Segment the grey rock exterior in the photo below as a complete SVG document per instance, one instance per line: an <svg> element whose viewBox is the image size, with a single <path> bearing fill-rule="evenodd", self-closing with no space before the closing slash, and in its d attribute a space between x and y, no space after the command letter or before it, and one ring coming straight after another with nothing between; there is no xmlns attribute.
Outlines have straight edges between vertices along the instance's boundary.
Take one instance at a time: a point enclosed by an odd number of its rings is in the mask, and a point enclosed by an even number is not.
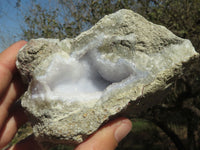
<svg viewBox="0 0 200 150"><path fill-rule="evenodd" d="M155 105L163 103L162 101L170 91L171 85L179 78L190 72L191 67L199 58L199 54L195 52L194 48L189 40L183 39L178 37L164 27L150 22L138 14L130 10L121 10L110 15L106 16L98 22L90 29L82 33L74 39L65 39L61 41L57 39L32 39L20 50L16 64L20 72L25 83L29 85L28 89L22 97L22 105L26 110L30 117L36 139L42 143L49 143L78 144L84 140L104 123L114 116L123 115L130 117L135 117L143 113L149 108ZM109 61L115 63L121 58L134 66L134 70L130 75L118 82L109 85L103 92L100 98L93 101L83 102L74 102L70 103L60 100L52 100L46 99L42 100L38 98L32 99L31 97L32 91L31 87L36 77L45 74L49 64L52 61L51 56L58 53L67 59L72 56L78 59L83 57L89 53L93 53L93 51L97 51L101 58Z"/></svg>

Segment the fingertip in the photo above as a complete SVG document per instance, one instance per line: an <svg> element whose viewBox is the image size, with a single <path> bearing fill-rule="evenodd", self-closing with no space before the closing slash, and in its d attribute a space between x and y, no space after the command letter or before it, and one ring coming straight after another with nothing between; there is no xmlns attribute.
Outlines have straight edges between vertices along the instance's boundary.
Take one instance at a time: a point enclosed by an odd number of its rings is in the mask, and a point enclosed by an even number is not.
<svg viewBox="0 0 200 150"><path fill-rule="evenodd" d="M131 131L132 127L132 123L129 119L126 119L122 120L120 124L116 129L114 134L115 138L118 143L124 138L125 138L130 131Z"/></svg>
<svg viewBox="0 0 200 150"><path fill-rule="evenodd" d="M6 49L1 53L0 54L0 64L2 68L3 69L7 71L13 72L16 68L15 64L16 60L16 57L18 52L27 42L23 40L19 41L13 44Z"/></svg>
<svg viewBox="0 0 200 150"><path fill-rule="evenodd" d="M18 41L13 44L4 51L8 51L6 52L8 53L12 51L13 54L16 55L17 55L18 51L26 44L27 44L27 41L23 40L19 40L21 41Z"/></svg>
<svg viewBox="0 0 200 150"><path fill-rule="evenodd" d="M19 40L21 41L17 41L17 42L13 44L18 45L21 47L23 46L28 42L24 40Z"/></svg>
<svg viewBox="0 0 200 150"><path fill-rule="evenodd" d="M9 46L9 47L2 52L3 53L1 54L6 53L13 51L11 52L16 51L18 52L27 42L28 41L23 40L19 40L21 41L18 41Z"/></svg>
<svg viewBox="0 0 200 150"><path fill-rule="evenodd" d="M79 145L76 149L77 150L88 150L92 149L101 150L114 150L117 146L120 141L130 132L132 127L132 123L129 119L123 118L119 118L119 119L109 122L109 123L96 132L91 136L84 142Z"/></svg>

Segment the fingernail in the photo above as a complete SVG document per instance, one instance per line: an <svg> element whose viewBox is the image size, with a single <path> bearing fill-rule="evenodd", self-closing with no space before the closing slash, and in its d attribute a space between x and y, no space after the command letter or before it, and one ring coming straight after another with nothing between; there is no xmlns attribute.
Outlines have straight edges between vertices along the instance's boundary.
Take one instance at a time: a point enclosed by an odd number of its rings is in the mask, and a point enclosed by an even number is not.
<svg viewBox="0 0 200 150"><path fill-rule="evenodd" d="M127 137L127 135L131 130L132 127L130 121L128 120L123 120L116 130L115 129L115 133L114 134L117 141L118 142L120 142L126 135Z"/></svg>

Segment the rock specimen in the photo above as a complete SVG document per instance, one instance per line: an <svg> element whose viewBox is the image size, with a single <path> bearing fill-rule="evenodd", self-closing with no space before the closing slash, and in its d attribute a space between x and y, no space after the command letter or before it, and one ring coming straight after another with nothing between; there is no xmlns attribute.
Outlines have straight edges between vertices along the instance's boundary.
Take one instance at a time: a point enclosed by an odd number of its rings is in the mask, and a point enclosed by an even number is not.
<svg viewBox="0 0 200 150"><path fill-rule="evenodd" d="M199 58L199 54L196 53L190 41L176 36L171 32L162 26L151 23L141 16L129 10L121 10L113 14L106 16L90 29L73 39L65 39L61 41L57 39L32 39L20 50L16 64L20 72L25 83L28 84L28 89L22 97L22 105L26 110L30 117L36 139L41 142L54 143L77 144L81 142L100 127L103 123L113 116L123 114L129 117L136 116L151 107L162 102L174 81L186 73L190 71L190 65Z"/></svg>

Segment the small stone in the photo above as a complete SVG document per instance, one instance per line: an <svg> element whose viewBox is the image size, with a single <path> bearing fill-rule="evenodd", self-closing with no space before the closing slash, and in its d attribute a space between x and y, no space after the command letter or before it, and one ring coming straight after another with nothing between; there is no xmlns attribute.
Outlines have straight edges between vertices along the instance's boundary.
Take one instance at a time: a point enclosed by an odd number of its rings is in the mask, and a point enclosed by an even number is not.
<svg viewBox="0 0 200 150"><path fill-rule="evenodd" d="M199 55L195 50L190 41L182 38L178 37L164 27L150 22L138 14L130 10L123 9L104 17L90 29L82 33L74 39L67 38L61 41L57 39L31 39L19 52L16 64L22 76L24 83L28 85L28 89L22 97L22 106L26 109L33 127L33 131L36 138L40 143L63 144L78 144L84 140L110 118L116 115L125 115L128 117L134 117L146 111L149 108L155 105L161 104L166 95L170 92L171 85L179 78L190 71L190 67L195 61L199 59Z"/></svg>

